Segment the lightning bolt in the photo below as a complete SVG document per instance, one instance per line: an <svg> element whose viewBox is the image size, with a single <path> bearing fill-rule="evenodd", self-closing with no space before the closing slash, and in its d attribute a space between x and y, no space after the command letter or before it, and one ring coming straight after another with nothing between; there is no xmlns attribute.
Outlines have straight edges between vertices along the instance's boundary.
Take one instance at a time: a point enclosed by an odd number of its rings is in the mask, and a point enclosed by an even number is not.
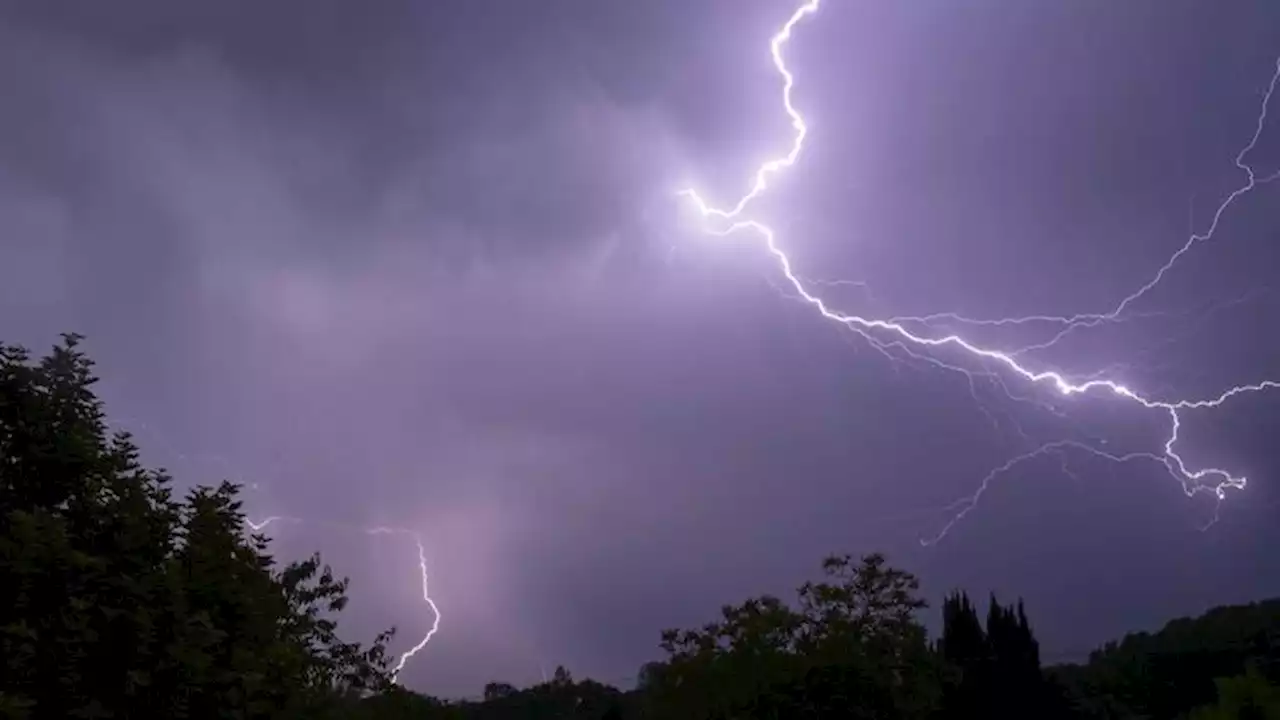
<svg viewBox="0 0 1280 720"><path fill-rule="evenodd" d="M932 351L952 350L977 362L1003 388L1003 382L988 369L993 367L1035 386L1044 386L1063 396L1103 394L1166 416L1169 430L1160 451L1117 455L1077 441L1053 441L1012 459L989 473L972 496L952 506L961 508L934 538L920 540L925 546L939 541L975 507L993 479L1021 464L1056 453L1065 468L1066 459L1060 454L1073 448L1116 463L1143 459L1161 464L1189 496L1209 491L1221 502L1228 489L1244 489L1247 479L1219 467L1190 467L1176 449L1182 424L1182 411L1216 408L1235 396L1280 388L1280 381L1266 380L1232 387L1213 397L1197 399L1153 398L1117 381L1097 376L1075 382L1057 371L1033 368L1018 359L1028 348L1003 350L986 347L955 333L936 333L930 322L943 319L970 325L1016 325L1041 322L1062 327L1050 341L1032 347L1046 349L1073 331L1124 319L1124 313L1162 281L1178 260L1199 243L1211 240L1226 209L1257 187L1280 178L1280 172L1261 178L1246 160L1258 142L1266 124L1268 107L1280 79L1280 59L1265 93L1252 137L1235 158L1235 166L1244 172L1247 180L1220 203L1206 232L1191 235L1148 280L1106 312L1068 316L1041 315L985 320L945 313L927 316L875 318L837 311L810 287L817 286L799 276L770 226L744 215L749 204L768 189L770 177L797 163L809 132L804 119L793 103L794 76L787 66L782 52L800 21L817 12L822 0L806 0L770 39L770 51L775 69L783 80L782 104L795 132L789 152L758 167L748 191L726 209L712 205L695 189L682 189L677 194L691 203L704 221L704 232L719 237L748 233L757 238L775 262L791 295L818 312L824 318L852 330L888 357L893 350L967 375L972 386L975 371L939 359Z"/></svg>
<svg viewBox="0 0 1280 720"><path fill-rule="evenodd" d="M337 523L327 522L322 524L346 530L357 530L371 536L380 535L398 535L410 538L414 543L417 550L422 599L432 612L432 625L421 640L408 650L401 654L392 670L392 683L398 682L398 676L410 659L423 650L438 631L442 616L437 605L430 595L427 560L425 546L419 533L406 529L382 526L367 528L355 528ZM272 524L285 522L302 523L303 519L287 516L269 516L257 521L246 518L245 522L255 533L260 532Z"/></svg>
<svg viewBox="0 0 1280 720"><path fill-rule="evenodd" d="M419 533L408 529L381 526L368 528L331 521L305 520L299 517L283 515L270 515L257 520L245 517L244 522L248 529L254 533L260 533L273 525L286 524L310 524L350 533L361 533L367 535L397 535L409 538L414 542L417 550L422 599L431 611L432 621L430 628L420 641L399 656L392 670L392 678L394 683L408 662L425 648L438 631L443 616L429 591L429 581L425 545ZM186 463L211 463L217 465L225 477L236 478L246 477L229 459L220 455L191 455L178 451L176 442L160 428L149 424L139 418L117 415L107 421L115 431L133 434L139 431L145 432L149 437L149 445L161 446L169 455ZM256 491L260 488L259 483L238 481L240 485Z"/></svg>
<svg viewBox="0 0 1280 720"><path fill-rule="evenodd" d="M439 628L441 614L429 591L426 552L421 537L418 533L403 529L384 527L375 527L365 531L371 535L382 535L391 534L406 535L412 539L417 549L421 586L422 599L430 607L433 617L432 626L418 643L402 654L392 672L392 679L394 683L400 672L411 658L426 647Z"/></svg>

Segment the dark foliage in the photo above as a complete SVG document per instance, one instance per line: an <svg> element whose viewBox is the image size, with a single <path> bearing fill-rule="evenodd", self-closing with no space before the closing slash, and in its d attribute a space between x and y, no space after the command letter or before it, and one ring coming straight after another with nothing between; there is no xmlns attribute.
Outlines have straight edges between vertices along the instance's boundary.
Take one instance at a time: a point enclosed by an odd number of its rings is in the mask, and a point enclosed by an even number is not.
<svg viewBox="0 0 1280 720"><path fill-rule="evenodd" d="M943 707L946 715L956 717L1011 718L1059 716L1064 712L1061 693L1055 693L1042 674L1038 644L1031 629L1021 601L1015 606L1002 606L993 596L989 603L985 628L979 621L976 609L965 594L958 593L947 598L943 607L943 633L937 648L954 673L944 692Z"/></svg>
<svg viewBox="0 0 1280 720"><path fill-rule="evenodd" d="M262 537L247 537L235 485L198 488L176 501L165 473L143 469L128 435L108 436L101 405L92 392L91 365L71 335L47 357L34 361L23 349L0 345L0 718L345 718L353 720L675 720L1041 718L1280 719L1280 600L1215 610L1199 618L1174 620L1157 634L1135 633L1094 653L1087 664L1042 669L1038 643L1021 601L1006 606L992 596L984 613L962 592L944 599L942 635L931 645L918 616L925 608L915 576L891 566L881 554L830 557L822 565L822 579L800 586L792 603L766 596L721 608L720 617L698 629L665 631L660 644L667 658L641 667L636 689L626 692L556 669L552 680L527 689L493 681L478 701L448 702L396 688L387 673L384 633L368 649L339 640L334 617L346 603L346 581L336 579L318 557L277 568Z"/></svg>
<svg viewBox="0 0 1280 720"><path fill-rule="evenodd" d="M101 404L92 393L91 363L78 349L78 337L69 336L48 356L36 362L22 349L0 345L0 716L13 718L202 717L321 717L335 706L335 698L376 690L387 684L383 635L368 649L338 640L332 615L344 606L346 582L337 580L317 557L278 569L266 551L263 537L246 538L235 485L198 489L175 501L167 475L142 468L128 434L108 436Z"/></svg>
<svg viewBox="0 0 1280 720"><path fill-rule="evenodd" d="M1220 680L1232 687L1230 678L1249 677L1256 682L1280 684L1280 599L1246 605L1219 607L1197 618L1182 618L1170 622L1157 633L1133 633L1092 653L1088 663L1054 668L1054 675L1078 697L1089 717L1106 718L1152 717L1156 718L1185 716L1191 709L1216 703L1221 690Z"/></svg>

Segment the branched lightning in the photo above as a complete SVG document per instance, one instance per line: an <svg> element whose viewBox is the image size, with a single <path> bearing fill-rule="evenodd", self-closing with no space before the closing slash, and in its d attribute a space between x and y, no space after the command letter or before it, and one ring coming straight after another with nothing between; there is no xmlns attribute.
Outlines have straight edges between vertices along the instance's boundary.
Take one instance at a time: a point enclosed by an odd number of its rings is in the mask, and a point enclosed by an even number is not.
<svg viewBox="0 0 1280 720"><path fill-rule="evenodd" d="M432 625L422 639L411 648L400 655L391 672L393 682L397 682L400 673L411 658L424 649L439 629L441 614L429 591L428 572L425 546L419 533L406 529L382 526L367 528L356 528L335 523L322 523L330 526L348 530L355 530L368 535L398 535L410 538L414 543L417 549L422 598L432 612ZM257 521L246 519L246 524L255 532L260 532L273 523L287 522L300 523L305 521L299 518L284 516L270 516Z"/></svg>
<svg viewBox="0 0 1280 720"><path fill-rule="evenodd" d="M1268 85L1251 139L1235 157L1235 165L1246 175L1246 182L1228 195L1218 207L1206 232L1193 234L1163 263L1150 279L1122 299L1108 312L1066 316L1044 315L983 320L946 312L928 316L875 318L838 311L812 289L816 284L800 277L770 226L743 215L750 203L767 190L769 177L797 163L808 134L806 123L792 101L794 78L783 57L783 48L804 18L817 12L822 0L806 0L769 41L773 64L783 79L782 105L795 132L790 149L785 156L765 162L755 174L749 190L727 210L711 205L696 189L682 189L678 195L688 198L706 222L705 232L720 237L746 232L755 235L775 261L791 294L826 318L857 333L875 348L887 355L894 351L967 375L972 386L975 373L994 379L1015 400L995 371L1056 391L1060 396L1103 394L1167 416L1169 430L1160 452L1113 454L1082 442L1065 440L1046 443L990 471L973 495L954 506L960 509L929 544L940 540L975 506L994 478L1034 459L1056 453L1066 469L1065 451L1075 449L1117 463L1140 459L1160 463L1189 496L1208 491L1221 501L1227 490L1246 486L1246 478L1221 467L1190 467L1177 450L1183 411L1216 408L1237 395L1280 389L1280 380L1265 380L1232 387L1213 397L1197 399L1151 397L1119 382L1097 375L1074 381L1058 371L1032 368L1018 358L1026 349L1047 349L1073 331L1128 318L1124 313L1160 283L1179 260L1197 244L1212 239L1227 208L1259 186L1280 178L1280 172L1262 178L1246 160L1263 135L1269 104L1280 80L1280 59ZM956 333L935 333L934 321L946 320L962 325L1017 325L1046 322L1061 327L1050 341L1028 348L1003 350L982 346ZM936 351L952 351L978 365L978 370L938 358Z"/></svg>

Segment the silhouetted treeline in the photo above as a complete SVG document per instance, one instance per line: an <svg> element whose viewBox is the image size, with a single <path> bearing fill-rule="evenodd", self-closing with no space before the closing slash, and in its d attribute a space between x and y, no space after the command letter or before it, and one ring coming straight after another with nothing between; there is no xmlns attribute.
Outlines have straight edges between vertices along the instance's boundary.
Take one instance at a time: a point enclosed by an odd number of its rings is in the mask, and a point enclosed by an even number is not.
<svg viewBox="0 0 1280 720"><path fill-rule="evenodd" d="M556 681L523 690L492 682L484 701L448 704L399 691L423 704L413 707L406 700L371 699L366 717L452 720L538 718L938 718L967 718L1280 720L1280 600L1214 610L1199 618L1174 620L1158 633L1135 633L1094 653L1087 664L1041 668L1032 625L1020 601L1008 606L991 597L984 612L961 592L943 602L943 634L930 648L920 643L921 629L878 630L846 640L858 646L869 639L881 649L847 647L801 656L800 648L811 641L793 624L801 617L765 598L725 608L721 620L695 631L668 633L666 645L675 651L667 660L642 667L638 687L624 693L589 681L574 683L560 670ZM881 557L872 555L856 565L854 585L865 589L890 585ZM913 603L875 602L863 605L861 634ZM856 628L858 613L818 614L819 623ZM829 583L823 594L840 603L855 595L847 584Z"/></svg>
<svg viewBox="0 0 1280 720"><path fill-rule="evenodd" d="M1269 708L1270 715L1226 714L1221 717L1280 718L1280 703L1276 703L1276 684L1280 683L1280 598L1246 605L1218 607L1199 617L1174 619L1157 633L1133 633L1092 653L1087 663L1050 668L1050 675L1073 691L1087 717L1110 718L1145 717L1159 718L1176 717L1192 708L1211 704L1223 694L1221 685L1226 684L1227 705L1246 703L1240 698L1256 696Z"/></svg>
<svg viewBox="0 0 1280 720"><path fill-rule="evenodd" d="M265 551L265 538L247 536L234 485L199 489L175 500L167 475L143 468L127 435L109 436L101 403L92 393L91 364L71 335L47 357L35 361L21 348L0 345L0 718L318 718L338 716L344 699L382 690L387 684L384 634L367 649L338 640L333 616L345 603L345 587L316 557L279 568Z"/></svg>
<svg viewBox="0 0 1280 720"><path fill-rule="evenodd" d="M367 648L339 640L335 618L345 603L346 580L337 580L318 557L279 568L267 552L264 538L247 536L234 485L197 489L175 500L167 475L141 467L128 435L108 435L102 407L92 392L91 364L70 336L47 357L35 360L18 347L0 346L0 718L315 718L453 720L667 720L1056 718L1280 718L1280 600L1214 610L1200 618L1174 620L1158 633L1136 633L1094 652L1086 664L1042 668L1039 644L1023 602L975 604L964 592L950 595L942 602L942 635L931 642L920 618L926 609L917 578L878 555L828 557L818 580L804 584L790 600L766 596L722 607L718 618L696 629L666 630L659 641L666 658L642 667L637 687L624 691L557 669L552 680L526 689L492 681L477 701L446 702L391 685L383 635Z"/></svg>

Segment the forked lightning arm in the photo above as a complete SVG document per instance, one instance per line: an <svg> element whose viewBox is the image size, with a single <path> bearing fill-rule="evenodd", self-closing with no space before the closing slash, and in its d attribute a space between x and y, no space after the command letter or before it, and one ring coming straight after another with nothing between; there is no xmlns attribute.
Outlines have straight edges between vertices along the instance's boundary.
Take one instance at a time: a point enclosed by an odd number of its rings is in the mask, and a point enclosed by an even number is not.
<svg viewBox="0 0 1280 720"><path fill-rule="evenodd" d="M1280 79L1280 59L1264 97L1252 138L1236 157L1236 165L1246 173L1247 183L1228 195L1217 209L1207 233L1192 235L1159 269L1152 278L1105 313L1058 316L1043 315L995 320L970 320L950 313L924 317L866 317L835 310L797 273L770 226L743 215L750 203L768 188L769 177L797 162L807 137L807 126L791 100L794 78L783 57L783 49L801 20L817 12L822 0L806 0L771 39L770 48L774 66L783 79L782 103L796 133L787 155L767 162L758 169L748 192L727 209L714 206L693 188L680 191L709 223L705 232L719 237L747 231L760 239L795 295L827 319L851 329L882 350L892 346L911 352L946 348L959 351L979 361L985 361L1035 385L1046 385L1064 396L1098 392L1168 415L1169 431L1161 452L1114 455L1075 441L1054 441L1013 459L984 478L979 489L931 542L939 540L974 506L993 478L1022 462L1048 453L1073 448L1118 462L1141 458L1160 462L1181 483L1185 493L1212 492L1220 501L1228 488L1244 488L1247 478L1218 467L1190 468L1175 449L1181 425L1180 411L1217 407L1236 395L1280 388L1280 381L1268 380L1233 387L1214 397L1202 399L1156 399L1113 380L1097 377L1078 383L1058 372L1034 369L1017 360L1017 352L981 346L958 334L936 334L908 328L908 323L923 324L928 331L928 320L943 318L978 324L1056 323L1064 327L1055 339L1038 347L1048 347L1071 330L1122 319L1123 312L1160 282L1172 266L1195 244L1211 238L1223 214L1235 201L1263 183L1280 178L1280 173L1259 179L1246 160L1262 134L1270 101Z"/></svg>

